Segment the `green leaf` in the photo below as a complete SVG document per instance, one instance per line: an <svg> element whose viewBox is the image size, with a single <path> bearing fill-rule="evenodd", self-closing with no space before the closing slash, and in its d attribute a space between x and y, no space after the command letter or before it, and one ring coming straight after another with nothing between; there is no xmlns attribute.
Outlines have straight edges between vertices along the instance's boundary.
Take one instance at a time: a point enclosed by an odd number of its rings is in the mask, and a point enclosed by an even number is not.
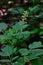
<svg viewBox="0 0 43 65"><path fill-rule="evenodd" d="M25 65L25 62L23 57L20 57L17 61L19 65Z"/></svg>
<svg viewBox="0 0 43 65"><path fill-rule="evenodd" d="M8 25L7 24L2 22L1 24L0 22L0 31L2 31L6 29Z"/></svg>
<svg viewBox="0 0 43 65"><path fill-rule="evenodd" d="M30 62L28 61L33 60L38 58L40 58L32 55L27 55L29 56L25 56L24 59L25 62Z"/></svg>
<svg viewBox="0 0 43 65"><path fill-rule="evenodd" d="M28 61L39 58L39 56L43 55L43 50L41 49L33 49L35 50L30 50L28 51L29 53L30 54L24 57L25 61Z"/></svg>
<svg viewBox="0 0 43 65"><path fill-rule="evenodd" d="M37 65L35 64L39 65L43 65L43 62L42 62L40 57L36 59L31 61L32 63L32 65Z"/></svg>
<svg viewBox="0 0 43 65"><path fill-rule="evenodd" d="M42 47L42 43L40 41L38 42L34 42L28 46L30 47L28 48L32 49Z"/></svg>
<svg viewBox="0 0 43 65"><path fill-rule="evenodd" d="M43 26L41 26L40 29L43 30Z"/></svg>
<svg viewBox="0 0 43 65"><path fill-rule="evenodd" d="M28 55L29 51L28 53L28 49L20 49L19 51L22 56L24 56Z"/></svg>
<svg viewBox="0 0 43 65"><path fill-rule="evenodd" d="M24 56L25 63L27 61L28 61L39 58L39 56L43 55L43 50L41 49L36 49L32 50L27 51L29 52L28 55Z"/></svg>
<svg viewBox="0 0 43 65"><path fill-rule="evenodd" d="M0 35L0 42L3 44L7 43L12 37L10 34L5 35L4 33L4 35Z"/></svg>
<svg viewBox="0 0 43 65"><path fill-rule="evenodd" d="M39 35L43 35L43 31L40 31Z"/></svg>
<svg viewBox="0 0 43 65"><path fill-rule="evenodd" d="M30 37L30 32L28 31L23 31L25 32L18 33L16 34L16 38L20 40L20 39L25 40Z"/></svg>
<svg viewBox="0 0 43 65"><path fill-rule="evenodd" d="M31 56L35 56L35 57L43 55L43 49L33 49L35 50L31 50L30 53L32 53Z"/></svg>
<svg viewBox="0 0 43 65"><path fill-rule="evenodd" d="M5 47L0 50L2 50L1 55L2 56L9 56L13 53L12 52L13 47L11 46L6 45Z"/></svg>
<svg viewBox="0 0 43 65"><path fill-rule="evenodd" d="M24 56L24 60L25 62L29 62L30 61L29 56Z"/></svg>
<svg viewBox="0 0 43 65"><path fill-rule="evenodd" d="M15 47L13 52L15 53L17 51L17 47L16 49Z"/></svg>
<svg viewBox="0 0 43 65"><path fill-rule="evenodd" d="M40 36L41 39L43 39L43 36Z"/></svg>
<svg viewBox="0 0 43 65"><path fill-rule="evenodd" d="M2 59L4 60L0 60L0 62L10 62L10 60L6 59Z"/></svg>
<svg viewBox="0 0 43 65"><path fill-rule="evenodd" d="M18 41L16 40L18 39L13 39L11 43L11 45L14 45L15 46Z"/></svg>
<svg viewBox="0 0 43 65"><path fill-rule="evenodd" d="M14 65L25 65L19 62L15 62Z"/></svg>
<svg viewBox="0 0 43 65"><path fill-rule="evenodd" d="M24 9L20 7L15 7L17 8L12 8L11 13L14 14L22 14L24 11Z"/></svg>
<svg viewBox="0 0 43 65"><path fill-rule="evenodd" d="M25 62L23 57L21 57L13 64L16 65L25 65Z"/></svg>
<svg viewBox="0 0 43 65"><path fill-rule="evenodd" d="M5 35L0 35L0 40L2 40L6 38Z"/></svg>
<svg viewBox="0 0 43 65"><path fill-rule="evenodd" d="M12 58L12 62L13 61L19 58L19 56L14 56L16 57Z"/></svg>
<svg viewBox="0 0 43 65"><path fill-rule="evenodd" d="M12 27L15 31L16 32L21 31L27 27L28 25L24 23L26 22L21 21L19 22L12 26Z"/></svg>
<svg viewBox="0 0 43 65"><path fill-rule="evenodd" d="M39 10L40 12L40 5L37 5L33 7L30 7L28 10L29 15L32 15L34 12L34 14L38 12Z"/></svg>
<svg viewBox="0 0 43 65"><path fill-rule="evenodd" d="M31 30L30 33L31 34L39 33L37 32L40 30L37 29L33 29L35 30Z"/></svg>

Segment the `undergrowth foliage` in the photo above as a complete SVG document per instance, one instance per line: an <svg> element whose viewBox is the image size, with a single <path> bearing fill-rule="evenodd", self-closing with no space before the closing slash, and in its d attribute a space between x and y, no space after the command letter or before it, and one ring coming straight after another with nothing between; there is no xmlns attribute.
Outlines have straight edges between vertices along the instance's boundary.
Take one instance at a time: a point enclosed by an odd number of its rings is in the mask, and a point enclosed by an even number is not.
<svg viewBox="0 0 43 65"><path fill-rule="evenodd" d="M34 6L28 8L28 9L25 10L25 9L21 7L13 8L12 9L10 12L13 14L20 14L21 15L20 19L21 18L19 21L19 22L14 23L13 21L13 23L11 27L12 28L6 29L8 28L8 24L1 22L0 25L0 42L3 46L2 48L1 46L0 56L3 57L7 57L7 59L0 59L0 61L2 64L3 65L3 64L6 65L6 63L9 63L11 65L24 65L28 62L31 62L32 65L36 65L37 62L37 65L43 65L43 61L42 63L43 57L43 25L39 24L39 20L38 22L39 18L41 18L42 17L43 19L43 12L39 11L41 10L41 6L39 4ZM33 4L35 1L36 0L32 0ZM31 42L31 40L34 40L34 41ZM37 38L39 37L39 39L36 39ZM28 40L29 43L27 43ZM36 40L33 39L35 38ZM2 31L2 35L1 33ZM29 41L30 39L30 43ZM37 3L37 0L36 1Z"/></svg>

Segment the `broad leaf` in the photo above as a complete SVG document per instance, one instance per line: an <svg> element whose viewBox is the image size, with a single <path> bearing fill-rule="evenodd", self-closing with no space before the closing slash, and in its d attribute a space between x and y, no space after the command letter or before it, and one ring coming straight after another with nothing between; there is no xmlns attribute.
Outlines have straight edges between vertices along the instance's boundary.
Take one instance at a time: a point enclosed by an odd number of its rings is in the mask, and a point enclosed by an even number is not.
<svg viewBox="0 0 43 65"><path fill-rule="evenodd" d="M40 41L38 42L34 42L28 46L30 47L28 48L32 49L42 47L42 43Z"/></svg>
<svg viewBox="0 0 43 65"><path fill-rule="evenodd" d="M14 14L22 14L24 11L24 9L20 7L15 7L17 8L12 8L11 13Z"/></svg>
<svg viewBox="0 0 43 65"><path fill-rule="evenodd" d="M23 57L20 57L17 61L19 65L25 65L25 62Z"/></svg>
<svg viewBox="0 0 43 65"><path fill-rule="evenodd" d="M37 29L33 29L35 30L32 30L31 29L30 34L34 34L38 33L39 30Z"/></svg>
<svg viewBox="0 0 43 65"><path fill-rule="evenodd" d="M43 65L43 63L40 57L34 60L32 60L32 65L36 65L37 62L37 65Z"/></svg>
<svg viewBox="0 0 43 65"><path fill-rule="evenodd" d="M7 42L13 37L9 34L5 35L0 35L0 42L3 44L7 43Z"/></svg>
<svg viewBox="0 0 43 65"><path fill-rule="evenodd" d="M6 29L8 25L7 24L2 22L1 24L0 22L0 31L2 31Z"/></svg>
<svg viewBox="0 0 43 65"><path fill-rule="evenodd" d="M25 62L30 62L28 61L33 60L39 58L39 57L28 55L30 56L25 56L24 59Z"/></svg>
<svg viewBox="0 0 43 65"><path fill-rule="evenodd" d="M4 60L0 60L0 62L10 62L10 60L6 59L2 59Z"/></svg>
<svg viewBox="0 0 43 65"><path fill-rule="evenodd" d="M34 14L38 12L39 10L40 12L40 5L37 5L32 8L31 6L28 10L30 16L31 15L34 13Z"/></svg>
<svg viewBox="0 0 43 65"><path fill-rule="evenodd" d="M28 25L25 24L25 22L21 21L12 26L12 28L13 28L15 32L21 31L27 27Z"/></svg>
<svg viewBox="0 0 43 65"><path fill-rule="evenodd" d="M23 31L25 32L18 33L16 34L16 38L19 39L25 40L30 37L30 32L28 31Z"/></svg>
<svg viewBox="0 0 43 65"><path fill-rule="evenodd" d="M22 56L28 55L29 51L28 53L28 49L20 49L19 51L21 55L24 55Z"/></svg>
<svg viewBox="0 0 43 65"><path fill-rule="evenodd" d="M2 56L9 56L13 53L12 52L13 47L11 46L5 45L7 46L1 49L2 50L1 55Z"/></svg>

